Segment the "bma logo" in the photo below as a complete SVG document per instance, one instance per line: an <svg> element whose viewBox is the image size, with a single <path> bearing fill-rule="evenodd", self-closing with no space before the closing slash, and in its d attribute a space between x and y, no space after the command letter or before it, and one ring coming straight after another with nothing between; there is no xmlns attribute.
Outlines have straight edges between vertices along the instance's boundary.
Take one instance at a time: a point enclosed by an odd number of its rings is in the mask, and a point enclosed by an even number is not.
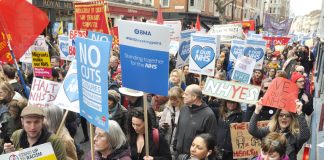
<svg viewBox="0 0 324 160"><path fill-rule="evenodd" d="M134 32L136 34L144 35L148 35L151 36L151 35L150 31L141 30L139 29L135 29Z"/></svg>

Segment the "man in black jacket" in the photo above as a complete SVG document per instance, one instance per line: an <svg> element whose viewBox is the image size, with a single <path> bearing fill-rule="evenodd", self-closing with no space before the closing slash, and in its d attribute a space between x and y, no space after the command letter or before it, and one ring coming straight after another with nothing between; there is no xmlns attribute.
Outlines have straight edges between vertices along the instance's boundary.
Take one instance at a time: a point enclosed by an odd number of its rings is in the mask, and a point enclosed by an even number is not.
<svg viewBox="0 0 324 160"><path fill-rule="evenodd" d="M202 133L210 133L211 135L215 135L216 124L217 125L215 116L212 110L208 106L207 104L202 101L202 92L200 87L196 84L192 84L187 87L185 91L183 96L186 106L182 108L179 116L177 129L173 145L177 155L182 154L190 154L190 147L195 136L196 136Z"/></svg>

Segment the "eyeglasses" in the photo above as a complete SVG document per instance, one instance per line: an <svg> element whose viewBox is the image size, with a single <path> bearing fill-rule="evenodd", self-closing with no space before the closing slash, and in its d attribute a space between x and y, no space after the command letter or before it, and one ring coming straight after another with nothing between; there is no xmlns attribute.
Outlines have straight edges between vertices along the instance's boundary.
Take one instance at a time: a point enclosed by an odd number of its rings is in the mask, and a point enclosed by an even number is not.
<svg viewBox="0 0 324 160"><path fill-rule="evenodd" d="M305 81L303 80L299 80L301 81L295 81L298 83L305 83Z"/></svg>
<svg viewBox="0 0 324 160"><path fill-rule="evenodd" d="M279 118L290 118L293 117L289 114L279 114Z"/></svg>

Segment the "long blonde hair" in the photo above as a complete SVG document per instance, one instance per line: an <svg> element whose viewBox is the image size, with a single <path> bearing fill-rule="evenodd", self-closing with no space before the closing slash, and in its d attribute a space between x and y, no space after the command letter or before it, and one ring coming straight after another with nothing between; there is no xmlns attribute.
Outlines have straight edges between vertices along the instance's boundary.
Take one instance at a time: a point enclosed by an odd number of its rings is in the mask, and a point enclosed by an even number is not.
<svg viewBox="0 0 324 160"><path fill-rule="evenodd" d="M170 73L169 80L171 83L171 74L175 72L176 73L177 73L179 77L179 82L180 80L179 84L173 84L180 87L181 87L181 83L185 83L185 77L182 70L180 69L173 69Z"/></svg>
<svg viewBox="0 0 324 160"><path fill-rule="evenodd" d="M291 116L291 122L288 128L289 132L293 134L295 136L297 136L298 135L300 131L299 129L299 125L297 117L298 116L294 113L289 112L289 113ZM275 132L279 129L280 129L279 123L278 119L280 114L282 110L280 109L278 109L275 114L276 115L273 115L268 125L269 127L270 132Z"/></svg>
<svg viewBox="0 0 324 160"><path fill-rule="evenodd" d="M176 87L172 87L168 92L168 95L169 99L167 103L167 106L171 106L171 99L174 98L178 98L176 99L180 100L180 102L179 106L175 106L175 107L179 107L180 108L184 105L183 98L182 96L184 91L179 87L178 86L174 86Z"/></svg>

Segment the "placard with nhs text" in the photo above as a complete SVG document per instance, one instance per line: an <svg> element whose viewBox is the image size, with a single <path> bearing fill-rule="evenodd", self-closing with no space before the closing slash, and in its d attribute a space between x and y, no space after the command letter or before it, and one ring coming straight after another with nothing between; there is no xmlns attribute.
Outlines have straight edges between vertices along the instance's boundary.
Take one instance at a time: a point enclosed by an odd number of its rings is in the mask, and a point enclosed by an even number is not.
<svg viewBox="0 0 324 160"><path fill-rule="evenodd" d="M168 95L168 85L169 63L169 53L170 37L169 28L165 26L161 25L144 23L140 22L120 20L118 23L119 32L124 34L119 34L120 50L120 57L122 70L122 78L123 86L129 88L155 94L164 95Z"/></svg>

